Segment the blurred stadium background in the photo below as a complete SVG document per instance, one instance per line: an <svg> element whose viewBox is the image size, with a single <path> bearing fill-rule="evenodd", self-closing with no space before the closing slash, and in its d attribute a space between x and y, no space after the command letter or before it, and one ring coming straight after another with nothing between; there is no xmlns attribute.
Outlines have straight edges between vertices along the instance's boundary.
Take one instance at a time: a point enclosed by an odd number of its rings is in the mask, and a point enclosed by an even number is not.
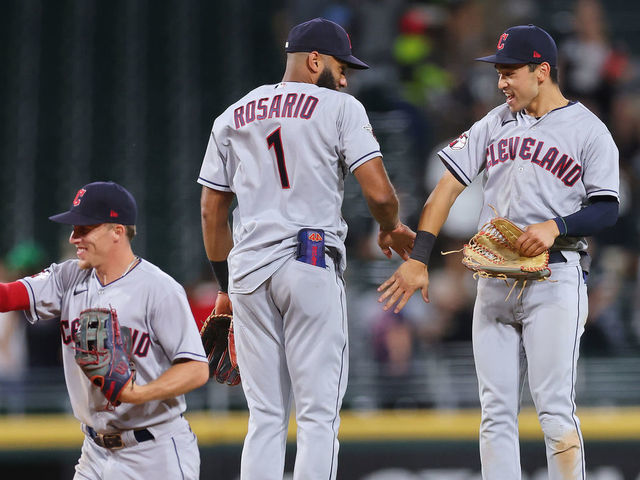
<svg viewBox="0 0 640 480"><path fill-rule="evenodd" d="M590 313L581 351L577 399L585 434L589 479L640 480L640 289L638 260L640 205L640 4L621 0L344 0L157 0L5 0L0 3L0 219L0 280L9 282L73 255L65 245L69 232L46 218L66 208L78 187L95 180L114 180L128 187L137 198L141 212L135 251L167 271L186 287L196 317L209 313L216 292L201 242L197 177L213 119L229 104L256 85L280 81L284 65L283 43L291 25L321 15L342 24L351 33L355 53L374 68L349 76L349 91L365 103L385 157L385 164L401 199L403 220L415 229L420 210L442 169L432 153L501 101L494 70L471 60L493 49L498 35L507 26L532 22L548 30L557 39L561 57L560 79L567 96L587 104L607 123L621 151L621 218L615 227L590 241L595 264L590 277ZM385 315L376 302L375 287L398 266L375 251L375 229L355 181L349 177L343 213L350 226L348 281L351 345L350 382L344 404L340 478L369 480L480 479L477 449L478 402L470 341L470 324L475 282L454 256L433 259L430 305L414 297L401 316ZM78 422L72 419L60 363L57 321L29 327L17 315L3 314L0 320L0 466L3 478L71 478L81 442ZM201 445L202 477L235 480L246 418L242 390L210 384L188 395L190 416ZM525 386L521 424L523 467L529 480L546 478L541 433ZM475 229L479 190L472 186L459 201L435 249L456 249Z"/></svg>

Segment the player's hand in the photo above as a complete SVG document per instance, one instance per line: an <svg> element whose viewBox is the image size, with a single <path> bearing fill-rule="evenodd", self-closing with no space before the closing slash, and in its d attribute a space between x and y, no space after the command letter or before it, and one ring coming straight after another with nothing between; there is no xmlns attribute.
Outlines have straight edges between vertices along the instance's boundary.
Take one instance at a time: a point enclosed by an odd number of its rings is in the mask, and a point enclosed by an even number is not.
<svg viewBox="0 0 640 480"><path fill-rule="evenodd" d="M398 268L391 277L378 287L377 291L382 293L378 300L381 303L386 301L384 306L384 310L389 310L393 305L397 303L394 313L398 313L405 305L409 299L417 289L421 289L423 300L427 303L429 302L428 293L428 285L429 283L427 266L421 262L413 259L409 259Z"/></svg>
<svg viewBox="0 0 640 480"><path fill-rule="evenodd" d="M533 257L540 254L551 247L560 233L555 220L547 220L547 221L527 226L523 234L516 240L515 247L525 256Z"/></svg>
<svg viewBox="0 0 640 480"><path fill-rule="evenodd" d="M232 305L228 293L219 291L217 294L212 314L225 314L232 315Z"/></svg>
<svg viewBox="0 0 640 480"><path fill-rule="evenodd" d="M399 221L397 226L392 230L380 230L378 237L378 244L382 251L388 258L392 258L392 250L405 260L408 260L412 250L416 233Z"/></svg>

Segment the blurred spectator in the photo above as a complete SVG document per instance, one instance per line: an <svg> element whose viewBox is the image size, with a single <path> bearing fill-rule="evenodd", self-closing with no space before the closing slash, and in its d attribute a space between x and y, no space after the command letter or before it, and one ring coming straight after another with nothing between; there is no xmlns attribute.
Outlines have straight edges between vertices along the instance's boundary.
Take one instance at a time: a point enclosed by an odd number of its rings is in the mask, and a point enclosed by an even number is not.
<svg viewBox="0 0 640 480"><path fill-rule="evenodd" d="M219 287L217 283L212 278L211 268L208 261L203 266L200 273L199 279L194 283L185 287L185 289L190 307L199 329L211 313L214 307L217 294Z"/></svg>
<svg viewBox="0 0 640 480"><path fill-rule="evenodd" d="M25 320L19 312L0 313L0 410L11 414L24 412L23 383L27 367L27 346L25 330ZM0 282L9 282L18 279L5 269L5 265L0 264Z"/></svg>
<svg viewBox="0 0 640 480"><path fill-rule="evenodd" d="M415 358L414 350L415 334L413 325L402 314L398 315L388 312L381 311L373 326L373 335L374 359L378 367L378 375L380 379L378 383L378 406L384 408L395 408L400 407L415 408L419 405L417 399L412 396L411 387L412 381L415 376L414 362Z"/></svg>
<svg viewBox="0 0 640 480"><path fill-rule="evenodd" d="M632 331L630 323L626 321L632 314L631 309L634 303L634 286L637 267L637 256L621 246L607 246L597 252L597 261L588 278L589 306L589 312L581 345L581 353L585 355L614 355L627 353L632 345L637 344ZM597 242L592 242L591 251L597 248Z"/></svg>
<svg viewBox="0 0 640 480"><path fill-rule="evenodd" d="M32 349L28 349L26 321L21 312L6 312L0 314L0 409L4 410L9 413L23 413L25 408L24 393L24 381L28 366L28 352ZM30 242L25 242L17 245L9 251L0 267L0 282L10 282L29 274L37 272L45 258L42 250L37 244Z"/></svg>
<svg viewBox="0 0 640 480"><path fill-rule="evenodd" d="M561 73L560 79L563 84L563 90L570 99L580 101L597 114L606 124L610 119L611 108L616 89L628 74L628 55L625 48L612 45L609 36L607 18L599 0L576 0L574 8L573 34L560 45Z"/></svg>
<svg viewBox="0 0 640 480"><path fill-rule="evenodd" d="M48 321L30 325L25 329L28 347L28 362L24 363L30 367L40 367L44 368L62 365L61 354L61 348L59 340L59 319L53 319ZM35 274L43 270L48 264L45 253L41 246L34 242L26 241L15 246L8 254L6 259L7 267L11 273L12 280ZM19 316L23 326L26 321L20 312Z"/></svg>

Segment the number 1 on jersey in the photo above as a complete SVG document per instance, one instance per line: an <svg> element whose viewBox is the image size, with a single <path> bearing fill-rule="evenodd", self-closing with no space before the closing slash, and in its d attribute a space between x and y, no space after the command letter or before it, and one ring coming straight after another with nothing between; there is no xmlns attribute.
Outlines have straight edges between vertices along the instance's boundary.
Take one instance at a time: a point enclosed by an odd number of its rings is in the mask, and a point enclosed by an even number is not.
<svg viewBox="0 0 640 480"><path fill-rule="evenodd" d="M283 189L289 189L290 185L286 168L285 159L281 136L281 128L279 127L267 137L267 142L269 150L273 147L276 157L276 161L281 183Z"/></svg>

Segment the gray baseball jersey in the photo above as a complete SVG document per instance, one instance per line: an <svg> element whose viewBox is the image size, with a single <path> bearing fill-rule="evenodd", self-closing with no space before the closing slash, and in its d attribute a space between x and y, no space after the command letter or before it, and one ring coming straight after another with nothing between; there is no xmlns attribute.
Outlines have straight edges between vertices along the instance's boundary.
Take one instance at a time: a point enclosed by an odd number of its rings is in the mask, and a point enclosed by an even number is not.
<svg viewBox="0 0 640 480"><path fill-rule="evenodd" d="M307 83L287 82L258 87L230 107L215 120L198 180L200 184L218 190L235 192L239 206L234 210L233 223L234 246L229 256L230 292L247 293L254 290L286 261L296 247L296 234L302 227L322 228L326 234L326 244L341 250L344 270L344 242L347 232L347 226L341 215L345 174L372 159L381 156L379 144L375 138L364 108L360 102L350 95Z"/></svg>
<svg viewBox="0 0 640 480"><path fill-rule="evenodd" d="M77 319L81 311L90 308L115 308L120 324L131 329L133 360L136 370L136 383L142 385L156 379L179 358L206 362L206 356L183 288L168 275L144 259L122 277L106 285L102 284L93 270L80 270L77 260L69 260L59 264L53 264L41 273L21 280L28 290L31 309L24 314L31 323L59 317L65 378L74 414L78 420L100 432L105 432L143 428L178 418L186 407L184 396L136 405L124 403L115 408L107 409L107 401L99 389L92 385L75 361L74 344L71 333L77 325Z"/></svg>
<svg viewBox="0 0 640 480"><path fill-rule="evenodd" d="M574 213L582 208L589 197L606 195L618 198L619 181L617 148L606 126L591 112L580 103L574 102L565 107L553 110L538 119L521 112L513 114L505 103L495 108L439 153L442 160L461 182L468 186L477 175L482 174L484 194L483 207L479 221L479 227L495 215L489 205L493 205L501 216L507 217L521 227ZM586 250L586 241L582 238L557 238L554 249L571 250Z"/></svg>
<svg viewBox="0 0 640 480"><path fill-rule="evenodd" d="M588 312L587 290L578 252L586 249L585 238L558 238L552 248L561 252L551 263L551 281L528 282L518 287L518 294L508 295L512 286L499 279L480 278L474 310L472 336L482 411L480 442L483 478L521 478L517 421L522 383L526 374L545 438L549 480L585 480L584 447L575 402L575 381L580 342ZM505 104L494 109L451 144L440 151L439 155L450 171L466 186L477 176L481 175L484 191L483 206L479 221L481 226L495 215L489 205L493 205L499 214L524 227L577 212L594 196L618 197L618 152L610 133L602 122L580 103L571 103L537 118L520 112L513 114Z"/></svg>
<svg viewBox="0 0 640 480"><path fill-rule="evenodd" d="M353 96L307 83L288 82L259 87L231 106L215 120L198 182L212 189L234 192L238 200L233 219L234 246L229 255L230 293L235 312L234 325L239 367L243 377L242 384L250 411L248 434L243 447L241 479L283 478L286 431L277 425L287 425L293 396L298 420L298 435L295 471L318 478L335 479L337 465L339 412L348 376L348 338L342 272L345 267L344 240L348 230L341 214L345 175L381 153L363 106ZM337 248L341 254L341 266L327 260L325 268L296 260L297 233L302 228L323 229L327 245Z"/></svg>

